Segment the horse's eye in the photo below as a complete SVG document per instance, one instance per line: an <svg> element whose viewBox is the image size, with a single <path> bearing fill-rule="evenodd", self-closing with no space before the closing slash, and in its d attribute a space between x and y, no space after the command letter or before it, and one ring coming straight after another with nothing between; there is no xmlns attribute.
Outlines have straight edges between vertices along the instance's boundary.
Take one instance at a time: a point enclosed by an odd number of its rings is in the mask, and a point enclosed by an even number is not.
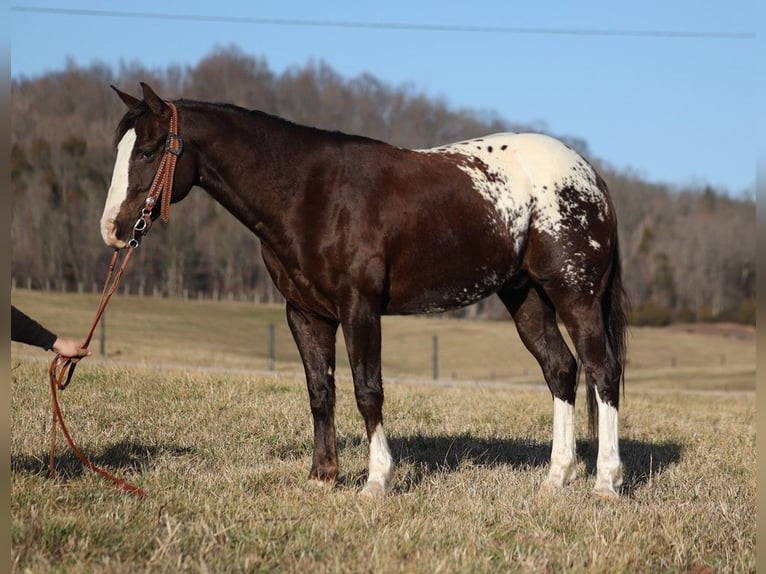
<svg viewBox="0 0 766 574"><path fill-rule="evenodd" d="M148 150L140 152L140 158L143 159L150 159L154 156L154 152L150 150Z"/></svg>

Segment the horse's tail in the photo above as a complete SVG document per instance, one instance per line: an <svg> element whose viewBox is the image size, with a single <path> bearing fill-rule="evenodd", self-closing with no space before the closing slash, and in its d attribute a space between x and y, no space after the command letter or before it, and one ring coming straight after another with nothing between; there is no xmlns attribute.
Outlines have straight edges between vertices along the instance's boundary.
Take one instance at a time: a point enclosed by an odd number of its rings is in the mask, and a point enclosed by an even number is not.
<svg viewBox="0 0 766 574"><path fill-rule="evenodd" d="M629 302L623 286L622 277L621 260L617 236L615 238L607 286L601 300L601 306L607 347L606 351L607 365L605 365L609 384L614 386L615 407L619 407L619 388L622 383L622 391L624 396L624 374L627 350L627 335ZM591 438L597 437L598 428L598 412L595 386L586 384L587 394L588 427Z"/></svg>

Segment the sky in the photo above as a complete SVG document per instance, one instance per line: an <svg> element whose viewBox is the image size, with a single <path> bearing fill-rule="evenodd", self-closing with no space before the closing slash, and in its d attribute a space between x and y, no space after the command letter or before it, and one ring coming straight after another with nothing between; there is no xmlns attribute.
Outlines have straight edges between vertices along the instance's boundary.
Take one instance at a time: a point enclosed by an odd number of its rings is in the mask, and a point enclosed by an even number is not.
<svg viewBox="0 0 766 574"><path fill-rule="evenodd" d="M756 0L644 0L640 2L591 1L415 0L362 1L240 0L111 3L95 0L10 0L9 5L10 72L12 78L33 78L74 65L108 64L117 72L120 65L137 63L154 70L174 65L191 66L217 49L236 47L247 55L264 59L275 73L323 61L346 79L369 73L391 87L403 87L441 101L453 109L470 109L555 135L585 139L591 157L642 178L677 188L709 186L735 196L755 197L757 133L757 98L763 94L764 75L756 73ZM138 95L138 86L120 86Z"/></svg>

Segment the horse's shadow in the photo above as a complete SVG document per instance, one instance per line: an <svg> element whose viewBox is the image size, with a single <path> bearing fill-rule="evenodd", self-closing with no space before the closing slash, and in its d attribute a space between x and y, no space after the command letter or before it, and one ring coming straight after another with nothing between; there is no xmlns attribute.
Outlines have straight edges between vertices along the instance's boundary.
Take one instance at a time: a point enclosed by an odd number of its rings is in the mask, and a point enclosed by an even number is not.
<svg viewBox="0 0 766 574"><path fill-rule="evenodd" d="M389 443L395 463L412 463L405 478L396 481L395 492L409 492L433 474L457 472L466 465L492 468L502 466L518 470L545 467L550 463L550 443L526 439L492 439L463 433L458 435L430 436L416 435L390 438ZM620 443L621 456L624 466L624 479L623 494L631 496L635 490L681 459L683 447L675 442L655 443L624 438ZM97 453L85 453L96 466L129 474L143 474L152 468L154 460L162 456L184 456L194 452L192 447L173 445L147 445L131 441L121 441ZM11 472L49 475L48 453L39 456L11 455ZM65 480L82 476L86 469L74 453L69 450L54 456L56 475ZM583 461L587 475L596 475L597 442L578 440L576 444L578 458ZM339 438L338 445L340 451L351 448L366 448L367 442L360 435ZM362 487L366 479L366 472L338 477L340 485L357 488Z"/></svg>
<svg viewBox="0 0 766 574"><path fill-rule="evenodd" d="M180 456L193 452L193 448L175 445L147 445L131 441L122 441L106 448L96 453L84 452L83 454L97 467L113 470L129 474L143 474L151 468L155 459L163 455ZM39 456L23 455L11 455L11 473L44 474L49 476L49 452ZM73 479L84 474L87 469L71 449L55 454L54 463L56 475L65 480Z"/></svg>
<svg viewBox="0 0 766 574"><path fill-rule="evenodd" d="M546 467L550 464L551 443L527 439L493 439L465 434L449 436L426 436L418 435L390 438L389 443L395 463L413 463L404 480L393 488L406 492L412 490L431 474L456 472L467 465L493 468L503 466L518 470ZM620 442L620 452L624 468L623 495L631 496L636 488L647 483L654 477L681 459L683 449L680 444L673 442L656 443L623 438ZM578 440L576 444L577 457L584 463L587 475L596 476L597 442L588 440ZM339 441L339 448L365 446L366 442L360 437L349 437ZM345 476L340 481L349 486L362 487L367 475Z"/></svg>

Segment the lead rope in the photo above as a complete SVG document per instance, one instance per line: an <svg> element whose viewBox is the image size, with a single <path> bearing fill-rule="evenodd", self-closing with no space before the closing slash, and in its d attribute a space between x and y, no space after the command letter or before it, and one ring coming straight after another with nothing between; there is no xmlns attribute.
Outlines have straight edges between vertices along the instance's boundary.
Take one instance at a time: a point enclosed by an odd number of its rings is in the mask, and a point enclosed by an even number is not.
<svg viewBox="0 0 766 574"><path fill-rule="evenodd" d="M183 142L178 133L178 115L176 106L170 102L165 102L171 111L169 130L166 140L164 153L147 196L139 218L134 225L127 249L116 276L114 272L119 256L119 251L115 249L102 290L101 299L88 335L83 345L86 350L109 301L114 293L133 253L140 244L141 239L148 231L151 225L151 214L158 198L162 194L161 218L164 223L169 222L169 210L173 187L176 162L183 150ZM117 487L140 497L146 496L144 490L98 467L85 457L75 444L64 422L58 400L57 391L65 389L71 381L77 362L57 354L51 364L49 371L49 379L51 390L53 413L49 461L49 469L52 477L55 477L55 451L57 426L60 425L70 447L83 464L103 477L113 482Z"/></svg>
<svg viewBox="0 0 766 574"><path fill-rule="evenodd" d="M103 477L111 481L119 488L143 498L145 494L143 489L111 474L92 463L79 449L74 442L64 421L58 399L57 391L65 389L71 381L77 362L57 354L50 365L49 374L53 410L49 460L50 477L55 478L55 455L57 428L59 425L71 449L84 465ZM114 272L119 255L119 251L115 250L109 266L106 279L102 290L101 299L90 330L82 348L87 348L109 301L116 290L120 280L136 247L130 246L124 256L116 276Z"/></svg>

